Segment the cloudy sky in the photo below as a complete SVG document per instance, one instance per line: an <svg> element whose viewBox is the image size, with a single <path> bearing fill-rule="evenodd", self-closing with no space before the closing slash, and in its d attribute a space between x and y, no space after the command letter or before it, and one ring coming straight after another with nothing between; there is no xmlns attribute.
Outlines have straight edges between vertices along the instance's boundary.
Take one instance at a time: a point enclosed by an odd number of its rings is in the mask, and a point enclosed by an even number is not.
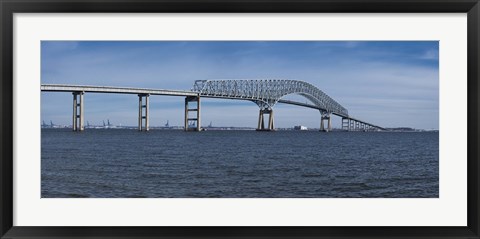
<svg viewBox="0 0 480 239"><path fill-rule="evenodd" d="M131 42L115 41L92 42L84 41L43 41L41 47L41 84L68 84L134 87L187 90L191 89L195 80L214 79L294 79L306 81L318 87L346 108L351 116L385 127L410 127L422 129L439 129L439 50L437 41L424 42L408 41L357 42L335 41L297 41L293 42L273 41L186 41ZM96 126L108 119L115 125L137 125L138 96L134 95L122 95L86 93L85 98L85 120ZM241 126L256 127L258 119L258 107L254 103L242 101L214 99L203 99L202 104L202 123L207 126L211 121L214 126ZM152 126L162 126L168 119L171 125L183 125L184 97L152 96L150 100L150 120ZM51 120L56 124L71 125L72 103L72 93L43 92L41 98L41 116L47 123ZM319 128L320 114L317 110L290 105L278 104L274 107L276 127L290 127L297 125ZM305 102L304 97L292 95L285 98ZM341 118L333 117L333 127L340 127Z"/></svg>

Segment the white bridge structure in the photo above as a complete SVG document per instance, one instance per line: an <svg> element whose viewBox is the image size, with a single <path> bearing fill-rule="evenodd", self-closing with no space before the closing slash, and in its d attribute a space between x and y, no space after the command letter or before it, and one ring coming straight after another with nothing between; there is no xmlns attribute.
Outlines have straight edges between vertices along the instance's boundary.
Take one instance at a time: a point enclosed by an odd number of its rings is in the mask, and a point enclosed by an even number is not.
<svg viewBox="0 0 480 239"><path fill-rule="evenodd" d="M73 108L72 125L74 131L84 131L84 108L83 99L85 93L137 94L139 98L138 127L140 131L149 131L149 97L153 95L185 96L185 111L184 124L185 131L201 131L200 98L216 98L253 101L259 108L259 117L257 131L275 131L274 122L273 107L278 103L290 104L320 110L320 131L331 131L331 115L342 117L342 129L346 131L377 131L386 129L349 116L348 110L315 86L307 82L295 80L278 80L274 79L256 80L240 79L242 80L226 80L196 80L193 87L190 91L120 87L49 84L41 84L41 91L48 92L71 92L73 96ZM296 94L304 97L309 100L311 104L281 99L289 94ZM266 115L268 115L268 124L265 124ZM323 123L327 120L327 126Z"/></svg>

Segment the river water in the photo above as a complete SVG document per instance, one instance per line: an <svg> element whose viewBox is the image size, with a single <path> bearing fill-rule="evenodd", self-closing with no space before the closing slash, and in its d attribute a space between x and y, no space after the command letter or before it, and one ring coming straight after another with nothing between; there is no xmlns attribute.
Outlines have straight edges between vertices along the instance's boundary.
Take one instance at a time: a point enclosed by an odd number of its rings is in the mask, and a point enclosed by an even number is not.
<svg viewBox="0 0 480 239"><path fill-rule="evenodd" d="M42 129L41 171L41 189L43 198L68 198L75 197L110 198L202 198L206 197L221 198L435 198L439 196L439 132L338 132L294 131L261 132L251 131L221 131L187 132L172 130L152 130L144 133L129 129L88 129L80 133L65 129Z"/></svg>

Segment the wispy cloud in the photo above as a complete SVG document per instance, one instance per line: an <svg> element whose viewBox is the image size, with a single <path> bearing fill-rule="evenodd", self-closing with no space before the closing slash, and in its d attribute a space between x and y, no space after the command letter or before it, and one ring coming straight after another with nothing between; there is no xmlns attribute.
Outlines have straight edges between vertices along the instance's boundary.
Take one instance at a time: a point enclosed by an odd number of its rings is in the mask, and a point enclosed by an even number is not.
<svg viewBox="0 0 480 239"><path fill-rule="evenodd" d="M438 49L431 49L424 52L424 54L420 56L420 59L429 60L438 60L439 58L439 53Z"/></svg>

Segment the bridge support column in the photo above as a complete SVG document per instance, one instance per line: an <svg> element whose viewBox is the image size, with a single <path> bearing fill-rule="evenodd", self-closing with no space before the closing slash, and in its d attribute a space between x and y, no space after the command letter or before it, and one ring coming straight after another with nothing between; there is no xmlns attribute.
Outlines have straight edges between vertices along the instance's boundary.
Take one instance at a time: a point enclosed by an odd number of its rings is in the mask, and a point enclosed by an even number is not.
<svg viewBox="0 0 480 239"><path fill-rule="evenodd" d="M257 130L264 130L264 122L263 113L261 109L259 112L259 118Z"/></svg>
<svg viewBox="0 0 480 239"><path fill-rule="evenodd" d="M331 117L329 117L328 120L328 131L331 131L332 130Z"/></svg>
<svg viewBox="0 0 480 239"><path fill-rule="evenodd" d="M184 130L187 131L201 131L201 127L200 106L200 96L187 96L185 99L185 113ZM197 108L190 108L191 104L188 103L193 102L196 104L192 104ZM191 112L197 113L193 117L190 113Z"/></svg>
<svg viewBox="0 0 480 239"><path fill-rule="evenodd" d="M141 131L149 131L149 94L138 94L139 100L139 106L138 125L138 130Z"/></svg>
<svg viewBox="0 0 480 239"><path fill-rule="evenodd" d="M73 120L72 125L73 131L83 131L84 129L84 107L83 103L84 99L84 92L72 92L73 98Z"/></svg>
<svg viewBox="0 0 480 239"><path fill-rule="evenodd" d="M320 131L328 132L331 131L331 114L329 113L321 113L321 118ZM327 120L327 127L329 128L325 129L324 123L324 120Z"/></svg>
<svg viewBox="0 0 480 239"><path fill-rule="evenodd" d="M259 114L258 128L255 130L260 131L274 131L274 125L273 110L271 109L260 109ZM265 114L268 114L269 116L268 121L268 125L266 129L265 125Z"/></svg>
<svg viewBox="0 0 480 239"><path fill-rule="evenodd" d="M342 116L342 130L349 131L350 131L350 119L348 118L343 118Z"/></svg>

